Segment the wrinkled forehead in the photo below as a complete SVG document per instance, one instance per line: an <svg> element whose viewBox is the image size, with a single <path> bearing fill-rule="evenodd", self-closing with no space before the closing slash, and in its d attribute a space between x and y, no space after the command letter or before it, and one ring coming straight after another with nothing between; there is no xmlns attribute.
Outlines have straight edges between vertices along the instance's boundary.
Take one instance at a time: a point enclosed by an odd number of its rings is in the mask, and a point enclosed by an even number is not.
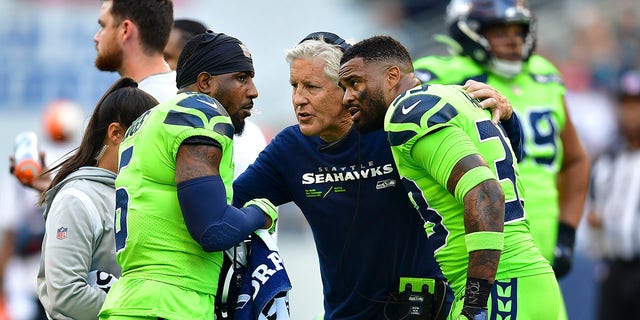
<svg viewBox="0 0 640 320"><path fill-rule="evenodd" d="M307 56L293 59L290 64L290 75L302 75L322 77L328 77L325 72L326 68L326 61L320 57L305 57Z"/></svg>

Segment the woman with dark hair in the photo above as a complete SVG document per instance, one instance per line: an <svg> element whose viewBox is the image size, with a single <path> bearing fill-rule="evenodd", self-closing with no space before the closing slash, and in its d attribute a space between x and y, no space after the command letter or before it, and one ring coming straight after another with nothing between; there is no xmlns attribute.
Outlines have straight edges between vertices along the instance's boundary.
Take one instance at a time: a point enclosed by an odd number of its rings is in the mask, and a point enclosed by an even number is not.
<svg viewBox="0 0 640 320"><path fill-rule="evenodd" d="M38 296L50 318L63 319L96 319L109 287L120 276L121 268L116 264L114 232L115 194L115 180L118 169L118 148L128 127L142 114L157 104L157 100L139 88L136 82L129 78L121 78L108 89L97 105L89 122L80 145L71 156L49 171L58 171L44 195L43 202L46 207L43 215L46 222L46 233L42 245L41 262L38 277Z"/></svg>

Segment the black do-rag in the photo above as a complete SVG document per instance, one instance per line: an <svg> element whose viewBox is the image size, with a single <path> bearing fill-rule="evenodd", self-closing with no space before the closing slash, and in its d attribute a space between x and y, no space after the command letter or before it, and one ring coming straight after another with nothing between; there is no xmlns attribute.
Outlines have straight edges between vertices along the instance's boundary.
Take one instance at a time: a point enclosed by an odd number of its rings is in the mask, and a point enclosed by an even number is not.
<svg viewBox="0 0 640 320"><path fill-rule="evenodd" d="M198 74L202 72L207 72L213 75L217 75L238 72L254 72L253 63L250 53L241 41L235 38L222 33L218 33L208 30L195 50L176 71L176 84L179 89L196 82Z"/></svg>

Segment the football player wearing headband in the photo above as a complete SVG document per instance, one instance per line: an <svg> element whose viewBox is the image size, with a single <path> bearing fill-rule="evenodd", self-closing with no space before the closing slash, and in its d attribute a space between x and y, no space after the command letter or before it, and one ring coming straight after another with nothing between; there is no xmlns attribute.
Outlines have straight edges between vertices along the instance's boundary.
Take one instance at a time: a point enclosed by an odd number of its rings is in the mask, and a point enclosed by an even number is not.
<svg viewBox="0 0 640 320"><path fill-rule="evenodd" d="M254 70L250 52L237 38L209 31L192 38L185 46L178 61L176 82L180 93L157 106L137 119L126 133L120 147L119 172L116 182L115 238L118 264L122 267L122 276L109 292L100 314L101 319L159 319L214 319L214 302L224 250L233 247L258 228L274 228L277 215L275 207L263 199L250 200L240 209L231 206L233 170L233 134L242 131L244 119L250 115L254 100L258 95L253 79Z"/></svg>

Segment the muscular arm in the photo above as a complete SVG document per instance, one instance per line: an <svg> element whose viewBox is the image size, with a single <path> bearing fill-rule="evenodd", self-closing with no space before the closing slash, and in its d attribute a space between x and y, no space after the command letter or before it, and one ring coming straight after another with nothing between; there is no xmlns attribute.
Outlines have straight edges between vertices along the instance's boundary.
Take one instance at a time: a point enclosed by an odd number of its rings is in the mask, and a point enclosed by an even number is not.
<svg viewBox="0 0 640 320"><path fill-rule="evenodd" d="M446 188L451 194L464 204L464 215L465 233L488 232L502 233L504 226L505 197L501 187L485 161L478 153L474 152L475 148L463 132L454 128L444 128L417 141L412 150L412 157L417 161L437 180L441 183L446 182ZM486 280L490 282L494 282L501 251L495 250L482 249L469 252L468 277ZM447 166L446 161L457 159L450 172L446 171Z"/></svg>
<svg viewBox="0 0 640 320"><path fill-rule="evenodd" d="M222 156L222 151L218 146L197 144L197 145L182 144L178 150L176 158L176 183L180 183L195 178L211 175L219 175L219 167Z"/></svg>
<svg viewBox="0 0 640 320"><path fill-rule="evenodd" d="M246 238L249 234L261 227L268 228L273 222L263 207L255 204L239 209L227 204L226 188L219 174L219 166L223 151L217 145L199 144L187 144L183 143L178 150L176 158L176 177L178 198L185 222L190 234L202 247L206 252L221 251L227 249Z"/></svg>
<svg viewBox="0 0 640 320"><path fill-rule="evenodd" d="M576 131L568 115L565 102L564 107L567 116L566 123L562 132L561 137L564 149L564 156L560 171L557 178L557 184L559 193L560 221L576 229L582 217L588 187L589 171L589 161L588 156L579 139Z"/></svg>
<svg viewBox="0 0 640 320"><path fill-rule="evenodd" d="M501 188L497 180L485 180L470 190L464 197L464 221L466 234L483 231L498 232L503 232L504 224L504 210L505 199ZM501 251L497 250L477 250L469 253L469 262L468 266L467 277L487 280L493 283L496 274ZM486 162L478 155L470 155L460 160L454 167L448 182L448 188L451 193L452 191L451 187L457 185L463 175L471 169L481 166L486 166Z"/></svg>

